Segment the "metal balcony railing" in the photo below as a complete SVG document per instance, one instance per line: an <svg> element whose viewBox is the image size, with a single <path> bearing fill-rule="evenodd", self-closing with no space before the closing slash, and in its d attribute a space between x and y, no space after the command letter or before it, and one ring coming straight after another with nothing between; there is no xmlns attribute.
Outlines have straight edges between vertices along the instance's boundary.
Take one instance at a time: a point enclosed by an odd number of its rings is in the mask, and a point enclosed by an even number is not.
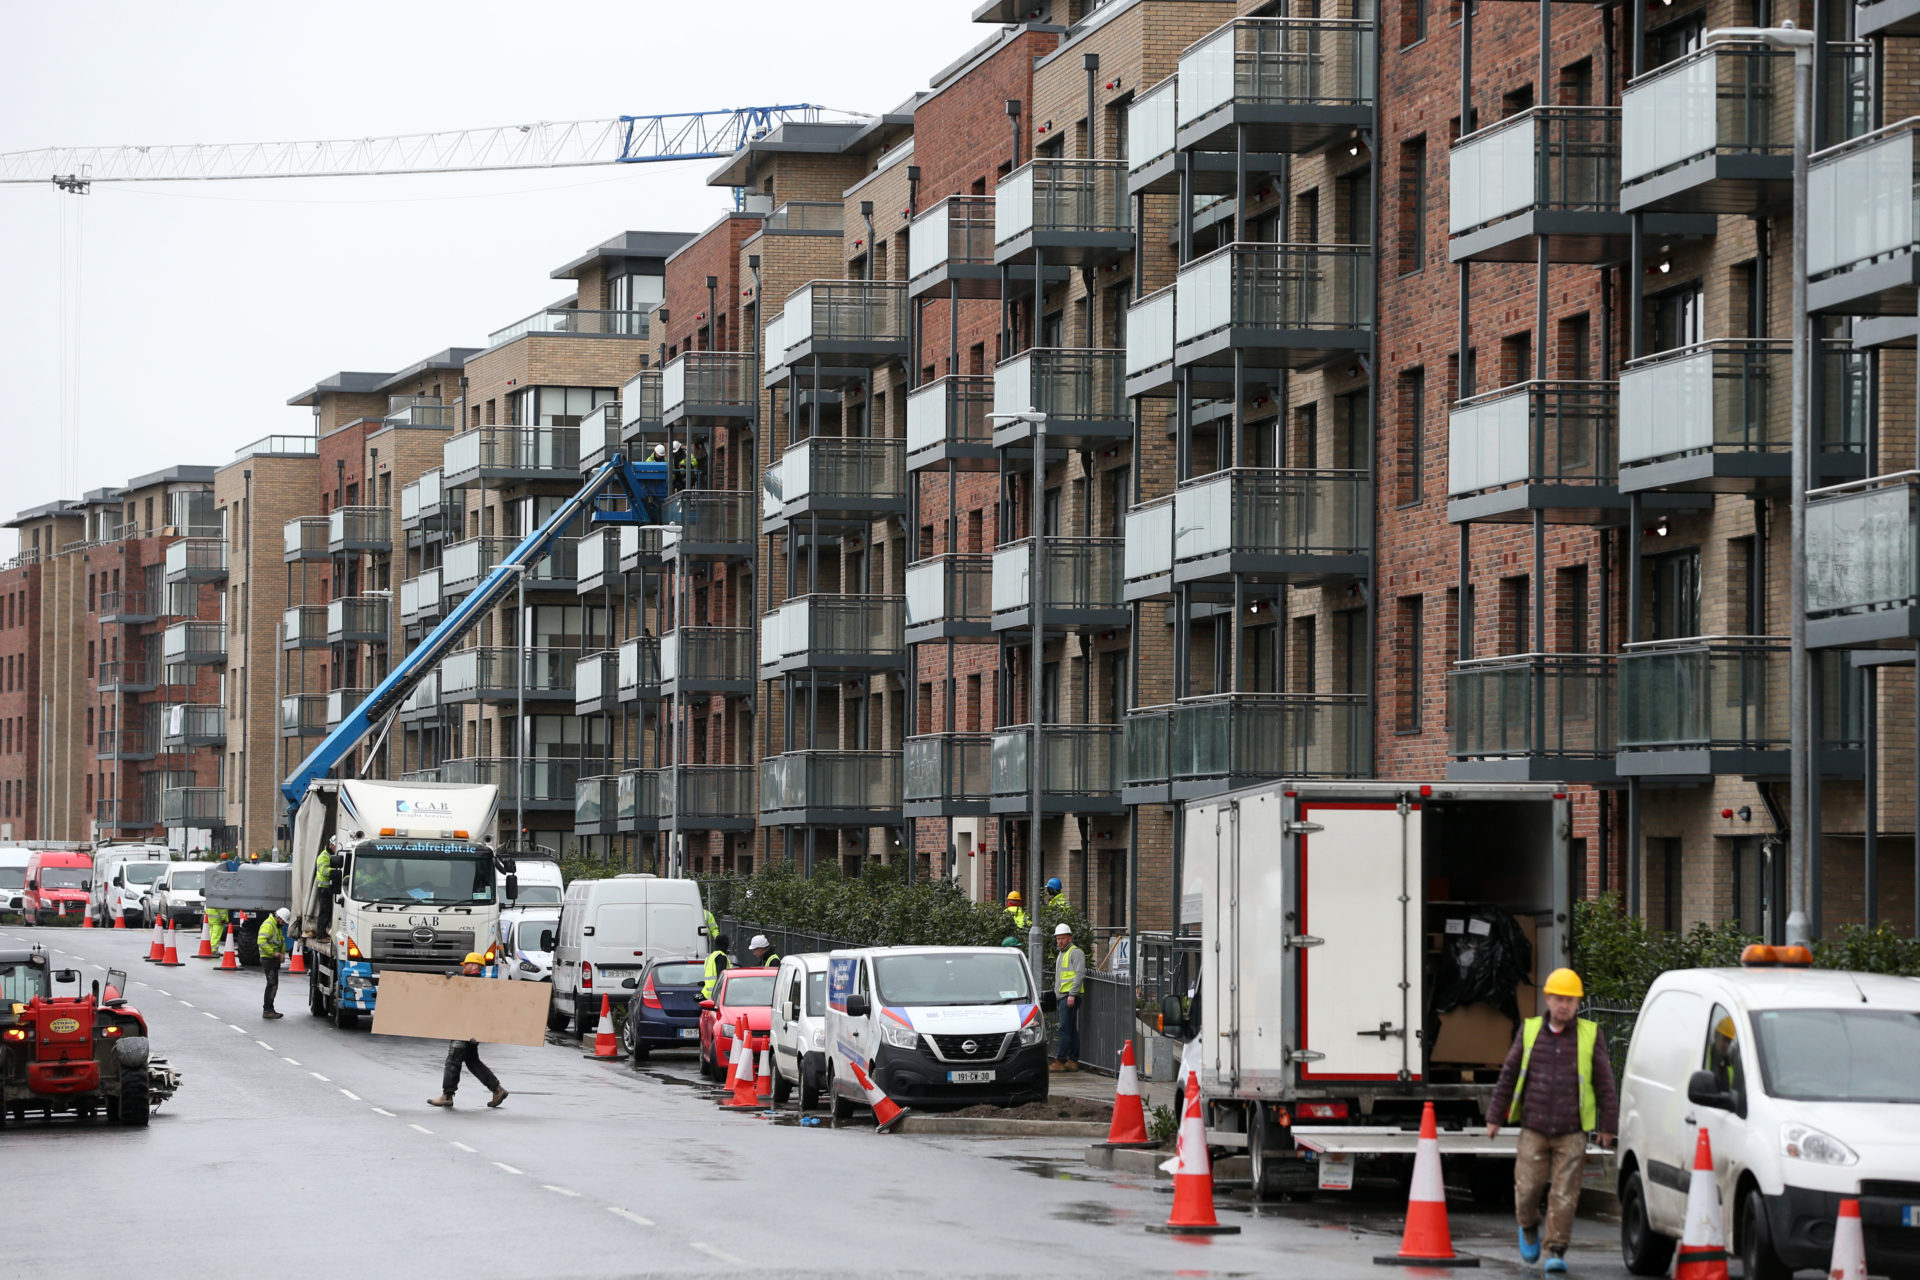
<svg viewBox="0 0 1920 1280"><path fill-rule="evenodd" d="M329 643L386 643L391 627L391 599L385 594L334 599L326 607L326 632Z"/></svg>
<svg viewBox="0 0 1920 1280"><path fill-rule="evenodd" d="M789 752L760 761L760 810L763 814L791 810L819 809L868 813L878 815L899 811L902 803L902 753L865 750L818 750Z"/></svg>
<svg viewBox="0 0 1920 1280"><path fill-rule="evenodd" d="M1456 664L1451 680L1453 755L1459 758L1528 757L1603 759L1615 753L1616 728L1614 655L1526 654L1479 659Z"/></svg>
<svg viewBox="0 0 1920 1280"><path fill-rule="evenodd" d="M524 318L489 335L488 347L497 346L528 334L572 334L646 339L649 335L649 313L644 311L593 310L572 308L548 308Z"/></svg>
<svg viewBox="0 0 1920 1280"><path fill-rule="evenodd" d="M722 821L751 823L756 806L756 768L752 765L684 765L657 770L658 801L657 809L661 818L685 825Z"/></svg>
<svg viewBox="0 0 1920 1280"><path fill-rule="evenodd" d="M163 789L160 794L160 825L170 828L213 828L226 826L226 794L223 787L183 787Z"/></svg>
<svg viewBox="0 0 1920 1280"><path fill-rule="evenodd" d="M994 263L995 197L955 195L940 201L914 219L911 225L908 260L908 277L915 280L943 266L985 266Z"/></svg>
<svg viewBox="0 0 1920 1280"><path fill-rule="evenodd" d="M619 685L619 655L617 650L605 650L576 658L572 684L576 704L598 703L602 698L617 698Z"/></svg>
<svg viewBox="0 0 1920 1280"><path fill-rule="evenodd" d="M1620 107L1535 107L1461 138L1450 151L1450 231L1457 235L1526 211L1614 212L1618 210L1621 154Z"/></svg>
<svg viewBox="0 0 1920 1280"><path fill-rule="evenodd" d="M904 744L904 800L908 802L944 801L985 804L992 795L990 787L993 735L985 733L939 733L906 738Z"/></svg>
<svg viewBox="0 0 1920 1280"><path fill-rule="evenodd" d="M335 553L342 552L368 551L383 552L392 550L391 517L388 508L373 506L338 507L328 515L328 550Z"/></svg>
<svg viewBox="0 0 1920 1280"><path fill-rule="evenodd" d="M329 557L330 522L327 516L303 516L287 521L283 527L284 560L289 561L324 560Z"/></svg>
<svg viewBox="0 0 1920 1280"><path fill-rule="evenodd" d="M1371 548L1371 487L1366 471L1317 471L1239 467L1186 483L1174 494L1173 559L1177 563L1226 554L1311 557L1365 555Z"/></svg>
<svg viewBox="0 0 1920 1280"><path fill-rule="evenodd" d="M165 663L202 665L226 661L227 649L226 623L220 622L190 622L170 624L163 634L163 659Z"/></svg>
<svg viewBox="0 0 1920 1280"><path fill-rule="evenodd" d="M865 503L904 502L906 496L903 440L819 436L788 447L780 462L782 504L808 502L817 506L852 499Z"/></svg>
<svg viewBox="0 0 1920 1280"><path fill-rule="evenodd" d="M1618 388L1611 382L1530 381L1458 402L1449 418L1449 495L1454 497L1525 483L1612 485L1617 481L1617 444Z"/></svg>
<svg viewBox="0 0 1920 1280"><path fill-rule="evenodd" d="M762 618L759 656L763 666L805 655L811 662L830 664L837 660L858 661L887 660L904 656L904 596L818 594L790 599Z"/></svg>
<svg viewBox="0 0 1920 1280"><path fill-rule="evenodd" d="M662 374L659 368L648 368L641 371L628 380L622 388L619 402L624 433L630 437L636 437L661 430L662 396Z"/></svg>
<svg viewBox="0 0 1920 1280"><path fill-rule="evenodd" d="M431 718L438 714L441 706L439 670L435 669L425 673L400 708L401 719L416 721Z"/></svg>
<svg viewBox="0 0 1920 1280"><path fill-rule="evenodd" d="M314 437L309 435L288 435L276 434L261 438L236 449L233 461L237 462L263 455L297 456L312 457L317 455L317 443Z"/></svg>
<svg viewBox="0 0 1920 1280"><path fill-rule="evenodd" d="M1181 700L1173 705L1167 723L1167 756L1172 781L1260 777L1359 777L1367 775L1370 739L1370 707L1363 695L1240 693Z"/></svg>
<svg viewBox="0 0 1920 1280"><path fill-rule="evenodd" d="M684 554L721 556L742 555L750 551L757 533L753 494L746 491L685 490L670 497L665 510L666 524L679 527L662 533L662 549L677 549Z"/></svg>
<svg viewBox="0 0 1920 1280"><path fill-rule="evenodd" d="M443 476L449 481L492 477L537 476L550 473L556 478L575 478L580 465L581 435L578 426L483 426L449 437L443 445Z"/></svg>
<svg viewBox="0 0 1920 1280"><path fill-rule="evenodd" d="M813 233L832 234L842 232L844 224L844 205L837 201L787 201L774 208L765 218L762 225L763 231L779 234Z"/></svg>
<svg viewBox="0 0 1920 1280"><path fill-rule="evenodd" d="M441 570L436 567L402 582L399 595L402 623L412 623L437 618L441 612Z"/></svg>
<svg viewBox="0 0 1920 1280"><path fill-rule="evenodd" d="M389 410L383 420L387 427L438 429L450 429L459 426L459 407L424 397L390 397Z"/></svg>
<svg viewBox="0 0 1920 1280"><path fill-rule="evenodd" d="M1062 433L1082 423L1105 423L1131 417L1131 406L1125 395L1125 354L1122 350L1034 348L999 362L994 373L994 413L1009 414L1035 410L1049 415L1049 432Z"/></svg>
<svg viewBox="0 0 1920 1280"><path fill-rule="evenodd" d="M119 760L143 760L152 758L156 753L156 735L145 726L98 731L95 738L96 759L104 761Z"/></svg>
<svg viewBox="0 0 1920 1280"><path fill-rule="evenodd" d="M896 281L813 281L788 295L783 312L781 336L788 350L810 341L817 346L851 344L902 345L907 342L909 325L904 284Z"/></svg>
<svg viewBox="0 0 1920 1280"><path fill-rule="evenodd" d="M583 590L589 589L585 584L603 584L608 574L618 572L618 529L611 527L595 527L575 540L576 574Z"/></svg>
<svg viewBox="0 0 1920 1280"><path fill-rule="evenodd" d="M436 526L441 519L444 496L441 469L435 468L423 473L419 479L402 486L401 495L401 522L404 529Z"/></svg>
<svg viewBox="0 0 1920 1280"><path fill-rule="evenodd" d="M662 368L661 395L663 416L693 406L707 406L745 414L755 403L751 353L697 351L686 353L666 363Z"/></svg>
<svg viewBox="0 0 1920 1280"><path fill-rule="evenodd" d="M660 774L664 771L649 769L629 769L616 774L613 817L622 827L645 820L650 826L661 817L662 788Z"/></svg>
<svg viewBox="0 0 1920 1280"><path fill-rule="evenodd" d="M1174 355L1179 284L1162 288L1138 300L1128 308L1125 354L1125 376L1130 379L1161 369L1171 369Z"/></svg>
<svg viewBox="0 0 1920 1280"><path fill-rule="evenodd" d="M1121 777L1124 786L1165 785L1171 777L1171 727L1174 707L1171 703L1128 710L1123 723Z"/></svg>
<svg viewBox="0 0 1920 1280"><path fill-rule="evenodd" d="M1807 606L1810 617L1863 614L1920 604L1920 470L1879 477L1814 492L1808 500L1806 524Z"/></svg>
<svg viewBox="0 0 1920 1280"><path fill-rule="evenodd" d="M1756 42L1716 41L1639 77L1622 92L1622 182L1628 184L1706 155L1792 156L1794 92L1792 52Z"/></svg>
<svg viewBox="0 0 1920 1280"><path fill-rule="evenodd" d="M168 582L209 582L224 579L227 575L227 549L224 539L212 537L191 537L178 540L167 546L163 571Z"/></svg>
<svg viewBox="0 0 1920 1280"><path fill-rule="evenodd" d="M95 816L102 827L121 830L150 828L156 824L157 819L155 807L144 798L104 798L95 802Z"/></svg>
<svg viewBox="0 0 1920 1280"><path fill-rule="evenodd" d="M173 704L163 708L161 722L161 739L164 746L173 749L224 744L226 737L227 708L218 704Z"/></svg>
<svg viewBox="0 0 1920 1280"><path fill-rule="evenodd" d="M574 816L577 827L597 826L615 821L619 806L619 774L602 774L581 778L576 781L574 797Z"/></svg>
<svg viewBox="0 0 1920 1280"><path fill-rule="evenodd" d="M327 694L326 713L327 728L334 728L342 722L365 700L372 690L364 688L344 688L331 691Z"/></svg>
<svg viewBox="0 0 1920 1280"><path fill-rule="evenodd" d="M1375 95L1374 68L1375 29L1372 20L1269 18L1240 18L1219 28L1183 51L1178 64L1178 120L1188 124L1230 104L1304 108L1370 105Z"/></svg>
<svg viewBox="0 0 1920 1280"><path fill-rule="evenodd" d="M1135 173L1175 151L1178 121L1178 77L1170 76L1129 104L1127 120L1127 156L1129 172Z"/></svg>
<svg viewBox="0 0 1920 1280"><path fill-rule="evenodd" d="M1142 581L1171 573L1174 557L1176 495L1166 495L1130 509L1126 518L1123 561L1123 579L1129 583Z"/></svg>
<svg viewBox="0 0 1920 1280"><path fill-rule="evenodd" d="M596 407L583 417L580 424L581 455L579 461L580 472L585 475L600 467L614 454L622 451L624 429L621 404L617 401L608 401Z"/></svg>
<svg viewBox="0 0 1920 1280"><path fill-rule="evenodd" d="M326 605L299 605L283 610L282 647L286 649L319 648L328 645L328 614Z"/></svg>
<svg viewBox="0 0 1920 1280"><path fill-rule="evenodd" d="M98 599L98 611L102 622L135 624L155 620L158 616L158 602L152 594L139 590L101 592Z"/></svg>
<svg viewBox="0 0 1920 1280"><path fill-rule="evenodd" d="M1038 783L1046 793L1066 796L1098 797L1117 793L1120 785L1121 726L1110 724L1046 724L1041 737L1045 765ZM994 796L1031 795L1036 781L1031 759L1032 725L996 729L991 735L990 793Z"/></svg>
<svg viewBox="0 0 1920 1280"><path fill-rule="evenodd" d="M912 627L951 623L985 623L991 620L992 605L993 557L981 554L949 554L934 557L908 566L905 578L905 626Z"/></svg>
<svg viewBox="0 0 1920 1280"><path fill-rule="evenodd" d="M451 653L440 664L442 699L469 694L485 699L515 698L523 689L527 697L574 699L575 691L572 682L580 650L568 647L530 647L524 650L508 647L480 647Z"/></svg>
<svg viewBox="0 0 1920 1280"><path fill-rule="evenodd" d="M156 687L156 674L152 664L142 660L107 661L97 665L96 681L102 692L138 692L150 690Z"/></svg>
<svg viewBox="0 0 1920 1280"><path fill-rule="evenodd" d="M685 681L696 686L703 683L751 683L755 678L752 628L687 627L669 631L659 639L659 682Z"/></svg>
<svg viewBox="0 0 1920 1280"><path fill-rule="evenodd" d="M594 764L576 758L528 758L522 763L510 758L465 758L442 761L441 781L459 784L493 784L500 788L500 802L504 810L523 800L527 803L572 805L583 764Z"/></svg>
<svg viewBox="0 0 1920 1280"><path fill-rule="evenodd" d="M987 416L993 405L992 379L986 375L950 375L930 382L907 393L906 450L909 455L949 445L991 446L993 430Z"/></svg>
<svg viewBox="0 0 1920 1280"><path fill-rule="evenodd" d="M622 701L633 701L645 696L649 690L656 690L661 681L661 642L657 637L644 636L627 639L616 652L616 673L618 696Z"/></svg>
<svg viewBox="0 0 1920 1280"><path fill-rule="evenodd" d="M1356 245L1256 245L1237 243L1226 246L1182 268L1177 280L1176 341L1183 344L1225 329L1292 330L1356 330L1369 328L1373 321L1372 249Z"/></svg>
<svg viewBox="0 0 1920 1280"><path fill-rule="evenodd" d="M1004 245L1025 233L1126 233L1132 230L1131 207L1126 184L1127 169L1124 161L1040 159L1028 162L998 181L995 194L994 233L996 246Z"/></svg>
<svg viewBox="0 0 1920 1280"><path fill-rule="evenodd" d="M1125 539L1048 537L1045 541L1047 558L1046 587L1048 608L1063 610L1110 610L1124 607L1122 576ZM1022 539L996 549L992 558L991 603L995 614L1032 606L1033 539Z"/></svg>
<svg viewBox="0 0 1920 1280"><path fill-rule="evenodd" d="M446 547L442 568L443 595L467 591L476 585L518 545L519 539L507 537L478 537L451 544ZM563 539L525 575L529 586L570 583L577 579L577 548L573 540Z"/></svg>
<svg viewBox="0 0 1920 1280"><path fill-rule="evenodd" d="M1789 733L1789 641L1780 637L1700 637L1629 644L1617 660L1620 710L1619 749L1624 750L1695 748L1762 750L1787 750Z"/></svg>
<svg viewBox="0 0 1920 1280"><path fill-rule="evenodd" d="M1624 465L1696 453L1784 453L1791 448L1791 343L1783 339L1719 339L1665 352L1629 363L1620 377L1619 460ZM1866 355L1834 343L1823 345L1822 406L1814 419L1822 433L1819 449L1847 453L1863 449L1870 390Z"/></svg>
<svg viewBox="0 0 1920 1280"><path fill-rule="evenodd" d="M666 530L661 526L644 526L622 525L618 531L619 567L622 572L631 572L660 563L666 540Z"/></svg>
<svg viewBox="0 0 1920 1280"><path fill-rule="evenodd" d="M324 734L329 725L328 698L323 694L301 694L282 697L280 701L279 730L281 736L317 736Z"/></svg>

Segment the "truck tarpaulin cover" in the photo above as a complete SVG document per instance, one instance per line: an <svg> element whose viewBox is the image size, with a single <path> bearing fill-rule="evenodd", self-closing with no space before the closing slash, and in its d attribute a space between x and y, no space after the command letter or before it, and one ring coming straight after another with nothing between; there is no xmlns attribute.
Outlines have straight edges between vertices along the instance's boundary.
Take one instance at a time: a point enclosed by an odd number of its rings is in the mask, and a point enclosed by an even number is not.
<svg viewBox="0 0 1920 1280"><path fill-rule="evenodd" d="M1515 990L1532 972L1532 947L1512 915L1495 905L1445 908L1443 958L1433 1002L1436 1011L1444 1014L1465 1005L1480 1003L1491 1005L1518 1023L1519 1014Z"/></svg>

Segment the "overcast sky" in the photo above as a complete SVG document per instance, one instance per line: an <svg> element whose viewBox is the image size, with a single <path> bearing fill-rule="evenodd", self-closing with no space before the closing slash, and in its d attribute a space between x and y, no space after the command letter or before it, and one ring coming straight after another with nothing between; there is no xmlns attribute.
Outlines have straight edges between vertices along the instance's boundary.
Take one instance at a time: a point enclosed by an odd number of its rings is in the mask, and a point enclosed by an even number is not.
<svg viewBox="0 0 1920 1280"><path fill-rule="evenodd" d="M394 370L451 345L483 346L485 334L566 295L548 272L622 229L702 230L729 206L730 192L703 184L719 161L520 173L227 183L101 184L81 198L37 186L0 186L0 338L9 386L0 513L12 513L178 463L223 465L237 447L267 434L310 432L310 414L284 401L334 370ZM802 101L876 113L900 102L991 31L966 21L977 0L723 0L691 4L570 0L564 4L340 0L324 6L263 3L0 3L0 152L49 146L339 138ZM0 529L0 557L13 554L14 533ZM63 345L72 379L63 396Z"/></svg>

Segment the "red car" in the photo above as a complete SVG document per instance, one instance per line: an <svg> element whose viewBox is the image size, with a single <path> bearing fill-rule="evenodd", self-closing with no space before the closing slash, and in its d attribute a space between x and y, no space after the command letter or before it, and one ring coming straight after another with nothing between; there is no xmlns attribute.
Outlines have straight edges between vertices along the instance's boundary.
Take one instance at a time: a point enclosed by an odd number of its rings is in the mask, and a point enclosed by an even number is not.
<svg viewBox="0 0 1920 1280"><path fill-rule="evenodd" d="M699 1028L701 1074L709 1079L724 1081L733 1047L733 1029L743 1015L751 1032L762 1037L770 1034L771 1009L776 968L732 968L721 975L715 1000L702 1000Z"/></svg>

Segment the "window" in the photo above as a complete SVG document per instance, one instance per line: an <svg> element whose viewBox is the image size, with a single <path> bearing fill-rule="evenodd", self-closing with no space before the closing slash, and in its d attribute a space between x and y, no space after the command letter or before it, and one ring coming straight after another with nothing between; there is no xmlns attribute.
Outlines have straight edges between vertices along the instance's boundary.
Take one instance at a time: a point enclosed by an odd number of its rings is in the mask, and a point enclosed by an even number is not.
<svg viewBox="0 0 1920 1280"><path fill-rule="evenodd" d="M1337 431L1335 442L1336 453L1333 462L1334 467L1348 469L1364 468L1366 442L1369 437L1367 429L1367 391L1358 391L1337 396L1335 402Z"/></svg>
<svg viewBox="0 0 1920 1280"><path fill-rule="evenodd" d="M1413 505L1423 501L1426 398L1426 377L1423 367L1402 372L1399 381L1398 474L1400 483L1398 501L1401 506Z"/></svg>
<svg viewBox="0 0 1920 1280"><path fill-rule="evenodd" d="M1645 301L1644 338L1646 350L1652 353L1693 345L1702 341L1702 324L1703 302L1701 283L1696 279L1653 295ZM1655 270L1664 270L1668 264L1663 261Z"/></svg>
<svg viewBox="0 0 1920 1280"><path fill-rule="evenodd" d="M1744 1116L1746 1111L1745 1098L1745 1078L1737 1024L1727 1008L1716 1003L1709 1015L1707 1037L1700 1068L1713 1074L1717 1083L1725 1083L1733 1097L1735 1113Z"/></svg>
<svg viewBox="0 0 1920 1280"><path fill-rule="evenodd" d="M1402 144L1399 177L1398 218L1399 230L1399 269L1402 275L1419 271L1424 268L1427 231L1428 195L1426 183L1427 155L1427 140L1423 135Z"/></svg>
<svg viewBox="0 0 1920 1280"><path fill-rule="evenodd" d="M1401 19L1400 30L1402 47L1408 47L1418 43L1426 37L1427 31L1426 0L1403 0L1401 11Z"/></svg>
<svg viewBox="0 0 1920 1280"><path fill-rule="evenodd" d="M1588 571L1585 565L1557 570L1556 575L1555 623L1558 632L1555 648L1561 653L1584 654L1589 652L1589 608Z"/></svg>
<svg viewBox="0 0 1920 1280"><path fill-rule="evenodd" d="M1530 618L1529 613L1529 581L1526 575L1502 578L1500 606L1503 615L1501 632L1506 648L1505 653L1515 655L1529 653Z"/></svg>
<svg viewBox="0 0 1920 1280"><path fill-rule="evenodd" d="M1421 596L1407 596L1398 601L1395 635L1393 639L1396 664L1396 732L1417 734L1422 728L1424 627L1424 602Z"/></svg>
<svg viewBox="0 0 1920 1280"><path fill-rule="evenodd" d="M1700 48L1703 42L1704 16L1698 11L1689 16L1651 31L1646 37L1647 51L1646 68L1651 71Z"/></svg>
<svg viewBox="0 0 1920 1280"><path fill-rule="evenodd" d="M1650 640L1689 638L1700 634L1700 557L1696 547L1647 558L1645 577L1647 582L1650 631Z"/></svg>
<svg viewBox="0 0 1920 1280"><path fill-rule="evenodd" d="M1365 610L1351 609L1334 614L1335 672L1336 692L1364 694L1368 691L1369 684L1366 659Z"/></svg>
<svg viewBox="0 0 1920 1280"><path fill-rule="evenodd" d="M1561 321L1558 326L1559 377L1573 381L1587 381L1592 379L1591 345L1591 318L1584 313Z"/></svg>
<svg viewBox="0 0 1920 1280"><path fill-rule="evenodd" d="M1340 229L1343 243L1359 245L1371 244L1373 239L1373 210L1371 170L1364 169L1341 176L1337 187L1339 203L1338 217L1343 225Z"/></svg>

